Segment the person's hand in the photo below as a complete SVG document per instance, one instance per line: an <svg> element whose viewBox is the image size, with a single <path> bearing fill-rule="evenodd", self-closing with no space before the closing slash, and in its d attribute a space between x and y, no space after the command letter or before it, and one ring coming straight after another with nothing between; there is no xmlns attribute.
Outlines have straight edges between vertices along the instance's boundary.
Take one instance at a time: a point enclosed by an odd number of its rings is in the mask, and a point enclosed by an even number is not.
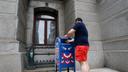
<svg viewBox="0 0 128 72"><path fill-rule="evenodd" d="M65 41L68 43L74 42L74 40L72 39L70 40Z"/></svg>
<svg viewBox="0 0 128 72"><path fill-rule="evenodd" d="M65 35L63 36L66 38L69 36Z"/></svg>

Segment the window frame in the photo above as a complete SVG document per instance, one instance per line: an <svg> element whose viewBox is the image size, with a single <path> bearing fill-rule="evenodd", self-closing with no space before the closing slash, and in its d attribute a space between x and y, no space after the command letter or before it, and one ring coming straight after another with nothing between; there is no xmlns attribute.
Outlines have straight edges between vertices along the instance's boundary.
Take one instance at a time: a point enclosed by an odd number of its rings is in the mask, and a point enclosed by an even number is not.
<svg viewBox="0 0 128 72"><path fill-rule="evenodd" d="M47 36L44 36L45 39L44 44L37 44L35 43L36 40L35 40L35 33L36 33L36 22L37 20L44 20L45 22L47 21L48 22L50 20L50 21L55 21L55 29L56 31L55 31L55 37L57 37L58 36L58 11L56 11L56 10L54 11L53 9L51 10L52 12L50 12L51 7L50 9L48 8L48 10L45 9L45 10L42 10L42 11L37 11L37 12L34 12L34 25L33 25L33 45L36 45L37 46L38 45L38 46L54 46L54 44L47 44L47 41L46 40L47 40ZM41 15L47 15L48 16L54 17L56 19L38 18L39 16L41 16ZM47 31L47 27L45 27L45 31ZM46 34L45 35L47 35L47 32L45 32ZM44 8L41 8L41 9L44 9ZM39 10L40 8L38 8ZM47 26L47 25L44 25ZM45 23L45 24L47 24ZM49 11L48 10L49 10ZM53 11L52 10L53 10Z"/></svg>

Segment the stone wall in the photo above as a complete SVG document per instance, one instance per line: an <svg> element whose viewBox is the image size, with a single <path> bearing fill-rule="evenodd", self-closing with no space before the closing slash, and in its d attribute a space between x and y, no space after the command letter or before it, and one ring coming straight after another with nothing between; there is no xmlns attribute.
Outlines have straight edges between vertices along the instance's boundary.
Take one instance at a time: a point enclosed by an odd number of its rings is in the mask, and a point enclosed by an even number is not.
<svg viewBox="0 0 128 72"><path fill-rule="evenodd" d="M89 56L88 60L91 67L92 68L98 68L103 67L104 63L103 51L101 39L101 35L100 32L101 32L98 19L96 7L96 1L94 0L74 0L75 8L75 18L80 17L82 18L88 30L89 34L89 39L90 47Z"/></svg>
<svg viewBox="0 0 128 72"><path fill-rule="evenodd" d="M127 63L128 59L128 0L97 0L98 4L99 12L100 23L102 34L102 39L104 51L105 57L105 65L108 67L119 70L122 72L128 72L128 61Z"/></svg>

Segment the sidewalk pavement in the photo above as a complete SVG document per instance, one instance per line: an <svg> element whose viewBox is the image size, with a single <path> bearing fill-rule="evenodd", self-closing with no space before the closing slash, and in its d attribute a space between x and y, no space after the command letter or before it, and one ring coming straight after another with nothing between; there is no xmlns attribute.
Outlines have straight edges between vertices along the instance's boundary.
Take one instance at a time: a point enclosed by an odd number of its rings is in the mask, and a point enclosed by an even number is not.
<svg viewBox="0 0 128 72"><path fill-rule="evenodd" d="M90 72L119 72L121 71L117 71L109 68L99 68L97 69L91 69ZM68 71L64 71L62 72L66 72ZM77 71L75 72L79 72L81 71ZM69 71L72 72L74 71Z"/></svg>
<svg viewBox="0 0 128 72"><path fill-rule="evenodd" d="M119 72L121 71L117 71L109 68L98 68L96 69L91 69L90 72ZM23 72L56 72L52 70L54 69L46 68L47 69L42 68L41 69L31 70L26 70ZM67 72L68 71L61 71L63 72ZM70 71L68 72L73 72L74 71ZM75 72L79 72L81 71L77 71ZM51 71L48 71L49 70Z"/></svg>

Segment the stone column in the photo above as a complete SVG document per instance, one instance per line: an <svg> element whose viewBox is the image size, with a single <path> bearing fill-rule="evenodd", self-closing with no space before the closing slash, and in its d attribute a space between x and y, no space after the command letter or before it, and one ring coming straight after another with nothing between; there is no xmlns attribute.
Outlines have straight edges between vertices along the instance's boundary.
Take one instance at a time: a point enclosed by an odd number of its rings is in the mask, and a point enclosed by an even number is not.
<svg viewBox="0 0 128 72"><path fill-rule="evenodd" d="M75 11L74 0L65 0L64 3L64 16L65 26L65 30L66 34L67 32L71 27L74 22L75 16Z"/></svg>
<svg viewBox="0 0 128 72"><path fill-rule="evenodd" d="M20 3L21 0L20 1L18 0L0 0L0 72L22 72L22 54L20 52L20 48L22 47L21 44L23 45L23 38L25 37L21 37L17 35L21 33L22 33L22 36L24 36L24 32L23 34L22 31L24 27L21 26L26 23L22 23L24 22L19 19L22 18L18 15L19 13L18 9L20 8L21 10Z"/></svg>

